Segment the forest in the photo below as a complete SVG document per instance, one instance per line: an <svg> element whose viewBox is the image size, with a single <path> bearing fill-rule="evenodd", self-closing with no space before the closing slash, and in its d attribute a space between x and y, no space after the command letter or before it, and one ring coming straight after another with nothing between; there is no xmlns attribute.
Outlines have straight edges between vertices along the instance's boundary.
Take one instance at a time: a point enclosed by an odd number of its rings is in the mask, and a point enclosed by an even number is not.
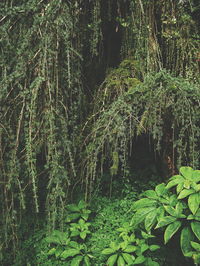
<svg viewBox="0 0 200 266"><path fill-rule="evenodd" d="M200 0L0 0L0 226L0 266L121 266L130 265L153 266L200 266Z"/></svg>

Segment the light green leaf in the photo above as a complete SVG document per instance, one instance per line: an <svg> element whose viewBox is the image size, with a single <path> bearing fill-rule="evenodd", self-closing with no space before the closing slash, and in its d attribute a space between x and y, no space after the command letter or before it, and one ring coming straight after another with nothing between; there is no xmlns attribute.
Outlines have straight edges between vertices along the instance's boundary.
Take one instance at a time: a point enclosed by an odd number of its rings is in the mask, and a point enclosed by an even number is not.
<svg viewBox="0 0 200 266"><path fill-rule="evenodd" d="M151 207L156 205L157 201L152 199L147 198L143 198L139 200L135 202L134 201L133 208L135 210L137 210L141 208L147 207Z"/></svg>
<svg viewBox="0 0 200 266"><path fill-rule="evenodd" d="M139 223L143 222L146 217L146 215L150 212L154 210L156 213L156 209L158 208L152 207L145 207L147 208L142 208L137 211L134 215L131 221L131 225L134 227L136 227Z"/></svg>
<svg viewBox="0 0 200 266"><path fill-rule="evenodd" d="M83 260L83 256L79 255L77 256L71 260L71 266L79 266L82 260Z"/></svg>
<svg viewBox="0 0 200 266"><path fill-rule="evenodd" d="M198 183L199 181L200 183L200 170L194 170L193 173L193 177L192 177L194 182Z"/></svg>
<svg viewBox="0 0 200 266"><path fill-rule="evenodd" d="M147 190L143 193L142 194L142 195L150 199L158 199L157 193L153 190Z"/></svg>
<svg viewBox="0 0 200 266"><path fill-rule="evenodd" d="M135 246L129 245L124 249L124 252L130 253L134 253L132 252L136 251L137 248Z"/></svg>
<svg viewBox="0 0 200 266"><path fill-rule="evenodd" d="M102 254L107 255L109 255L115 252L116 251L111 248L107 248L103 250L102 253Z"/></svg>
<svg viewBox="0 0 200 266"><path fill-rule="evenodd" d="M181 249L184 256L188 253L192 251L191 243L189 242L193 241L193 235L191 229L188 227L184 227L181 232L180 243Z"/></svg>
<svg viewBox="0 0 200 266"><path fill-rule="evenodd" d="M153 251L152 252L156 250L160 249L160 246L156 245L150 245L149 249L151 250L149 251Z"/></svg>
<svg viewBox="0 0 200 266"><path fill-rule="evenodd" d="M143 231L141 231L141 234L144 239L154 238L155 236L150 234Z"/></svg>
<svg viewBox="0 0 200 266"><path fill-rule="evenodd" d="M173 222L174 223L168 225L165 231L164 236L164 240L165 244L167 243L178 230L181 226L181 222L180 221L177 221Z"/></svg>
<svg viewBox="0 0 200 266"><path fill-rule="evenodd" d="M196 251L200 252L200 244L196 242L192 241L191 240L191 245Z"/></svg>
<svg viewBox="0 0 200 266"><path fill-rule="evenodd" d="M117 266L125 266L126 263L125 262L122 256L119 256L118 260L117 261Z"/></svg>
<svg viewBox="0 0 200 266"><path fill-rule="evenodd" d="M199 207L200 201L199 193L195 193L191 195L190 195L188 199L188 205L192 213L195 214L197 211Z"/></svg>
<svg viewBox="0 0 200 266"><path fill-rule="evenodd" d="M176 213L177 214L175 209L173 207L169 206L164 206L164 207L166 211L167 212L172 216L176 217Z"/></svg>
<svg viewBox="0 0 200 266"><path fill-rule="evenodd" d="M47 254L50 255L54 255L56 251L56 248L53 248L49 250Z"/></svg>
<svg viewBox="0 0 200 266"><path fill-rule="evenodd" d="M142 253L149 249L149 246L146 244L142 244L140 247L141 253Z"/></svg>
<svg viewBox="0 0 200 266"><path fill-rule="evenodd" d="M81 209L87 208L86 207L87 205L85 201L81 200L80 200L78 204L78 208Z"/></svg>
<svg viewBox="0 0 200 266"><path fill-rule="evenodd" d="M151 211L153 212L148 213L145 219L145 228L148 233L155 224L157 220L156 221L157 216L157 212L155 211Z"/></svg>
<svg viewBox="0 0 200 266"><path fill-rule="evenodd" d="M156 227L156 229L167 225L176 221L176 217L168 216L164 216L166 217L161 218L158 223Z"/></svg>
<svg viewBox="0 0 200 266"><path fill-rule="evenodd" d="M145 262L146 258L145 257L141 255L142 256L137 257L134 262L133 265L140 264L144 262Z"/></svg>
<svg viewBox="0 0 200 266"><path fill-rule="evenodd" d="M182 199L192 194L193 193L195 193L195 190L193 189L183 189L180 193L178 197L178 199Z"/></svg>
<svg viewBox="0 0 200 266"><path fill-rule="evenodd" d="M168 183L166 186L166 189L169 189L183 182L184 180L184 178L179 175L178 174L177 178L170 181Z"/></svg>
<svg viewBox="0 0 200 266"><path fill-rule="evenodd" d="M192 221L194 222L191 222L191 228L193 232L200 242L200 222L196 221Z"/></svg>
<svg viewBox="0 0 200 266"><path fill-rule="evenodd" d="M176 191L178 195L181 191L182 191L184 187L184 183L182 182L183 183L179 183L177 186Z"/></svg>
<svg viewBox="0 0 200 266"><path fill-rule="evenodd" d="M167 192L165 184L163 183L160 184L155 187L155 190L158 196L163 196L161 195L165 194L166 190Z"/></svg>
<svg viewBox="0 0 200 266"><path fill-rule="evenodd" d="M110 256L107 261L107 265L110 266L114 266L114 265L117 260L118 254L113 254L115 255Z"/></svg>
<svg viewBox="0 0 200 266"><path fill-rule="evenodd" d="M76 249L71 248L69 249L68 249L62 252L61 257L65 259L69 257L72 257L79 254L80 252L80 251Z"/></svg>
<svg viewBox="0 0 200 266"><path fill-rule="evenodd" d="M125 261L130 265L132 264L135 259L135 257L134 256L127 253L122 253L122 255Z"/></svg>
<svg viewBox="0 0 200 266"><path fill-rule="evenodd" d="M180 218L181 215L183 211L183 203L179 201L176 205L175 209L176 213L176 217Z"/></svg>
<svg viewBox="0 0 200 266"><path fill-rule="evenodd" d="M186 179L190 179L191 181L193 174L194 170L190 167L182 167L180 168L180 172Z"/></svg>
<svg viewBox="0 0 200 266"><path fill-rule="evenodd" d="M86 256L88 255L84 256L84 261L86 266L90 266L91 264L90 265L90 260L88 256Z"/></svg>
<svg viewBox="0 0 200 266"><path fill-rule="evenodd" d="M87 235L85 231L81 232L80 235L81 239L85 240L83 239L85 239Z"/></svg>

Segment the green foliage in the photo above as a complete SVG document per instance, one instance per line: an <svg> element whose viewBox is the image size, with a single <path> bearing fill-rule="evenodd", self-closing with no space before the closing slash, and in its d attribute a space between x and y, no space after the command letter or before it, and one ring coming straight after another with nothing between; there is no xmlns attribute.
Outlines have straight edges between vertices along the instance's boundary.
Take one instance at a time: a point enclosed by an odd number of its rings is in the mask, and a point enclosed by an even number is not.
<svg viewBox="0 0 200 266"><path fill-rule="evenodd" d="M80 200L78 204L79 205L73 204L71 204L67 205L67 218L66 222L70 222L81 218L86 221L89 218L89 214L92 212L88 209L87 208L87 203L85 202L86 201Z"/></svg>
<svg viewBox="0 0 200 266"><path fill-rule="evenodd" d="M166 185L162 184L156 186L155 190L148 190L143 193L144 198L134 202L133 207L135 213L132 219L132 223L133 227L137 227L139 223L143 223L146 230L150 232L152 229L165 228L164 235L164 240L165 244L171 239L176 232L180 232L180 245L184 256L193 258L195 264L199 260L196 256L196 250L193 254L192 248L198 246L192 243L196 241L200 241L200 210L199 206L200 202L198 186L200 182L200 170L194 170L190 167L180 167L180 175L173 176ZM176 185L176 192L170 193L168 190ZM188 200L186 200L188 196Z"/></svg>

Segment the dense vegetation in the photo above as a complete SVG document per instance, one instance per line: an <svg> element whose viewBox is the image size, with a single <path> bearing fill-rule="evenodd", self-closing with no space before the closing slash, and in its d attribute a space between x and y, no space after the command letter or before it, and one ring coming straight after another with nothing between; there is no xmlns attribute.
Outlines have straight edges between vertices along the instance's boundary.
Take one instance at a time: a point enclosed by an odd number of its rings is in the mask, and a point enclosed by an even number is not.
<svg viewBox="0 0 200 266"><path fill-rule="evenodd" d="M198 265L200 261L199 205L200 199L199 171L192 169L200 169L200 80L200 4L198 0L95 0L91 1L87 0L2 0L0 4L0 217L0 265L133 265L137 264L144 265Z"/></svg>

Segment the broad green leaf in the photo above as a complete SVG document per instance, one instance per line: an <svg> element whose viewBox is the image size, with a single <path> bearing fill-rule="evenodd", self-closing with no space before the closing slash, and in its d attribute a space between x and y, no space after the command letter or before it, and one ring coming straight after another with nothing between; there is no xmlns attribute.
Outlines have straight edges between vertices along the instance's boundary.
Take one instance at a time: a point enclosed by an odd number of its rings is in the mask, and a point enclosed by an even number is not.
<svg viewBox="0 0 200 266"><path fill-rule="evenodd" d="M156 250L160 249L160 246L156 245L150 245L149 249L151 250L149 251L153 251L152 252Z"/></svg>
<svg viewBox="0 0 200 266"><path fill-rule="evenodd" d="M196 221L192 221L194 222L191 222L191 228L193 232L200 242L200 222Z"/></svg>
<svg viewBox="0 0 200 266"><path fill-rule="evenodd" d="M81 233L77 230L73 230L72 232L71 230L71 237L77 236Z"/></svg>
<svg viewBox="0 0 200 266"><path fill-rule="evenodd" d="M170 181L168 183L166 186L166 189L169 189L183 182L184 180L184 178L180 176L177 176L177 178Z"/></svg>
<svg viewBox="0 0 200 266"><path fill-rule="evenodd" d="M164 183L162 183L158 185L155 187L155 190L158 196L161 196L166 193L166 187Z"/></svg>
<svg viewBox="0 0 200 266"><path fill-rule="evenodd" d="M75 220L79 218L80 217L80 213L71 213L70 215L69 213L66 219L66 222L70 222Z"/></svg>
<svg viewBox="0 0 200 266"><path fill-rule="evenodd" d="M87 205L85 201L81 200L80 200L78 204L78 208L81 209L86 208Z"/></svg>
<svg viewBox="0 0 200 266"><path fill-rule="evenodd" d="M131 224L129 225L133 225L131 226L136 227L139 223L143 222L146 217L147 214L154 210L156 213L156 209L158 208L152 207L145 207L147 208L142 208L137 211L134 215L131 221Z"/></svg>
<svg viewBox="0 0 200 266"><path fill-rule="evenodd" d="M122 253L122 255L124 259L126 262L127 263L130 265L132 264L135 259L135 257L134 256L127 253Z"/></svg>
<svg viewBox="0 0 200 266"><path fill-rule="evenodd" d="M79 244L75 241L70 241L69 246L76 249L79 249Z"/></svg>
<svg viewBox="0 0 200 266"><path fill-rule="evenodd" d="M182 191L184 187L184 183L182 182L183 183L179 183L177 186L176 191L178 195L181 191Z"/></svg>
<svg viewBox="0 0 200 266"><path fill-rule="evenodd" d="M89 256L85 255L87 256L84 256L84 258L85 266L90 266L91 265L90 262Z"/></svg>
<svg viewBox="0 0 200 266"><path fill-rule="evenodd" d="M150 234L143 231L141 231L141 234L144 239L154 238L155 236Z"/></svg>
<svg viewBox="0 0 200 266"><path fill-rule="evenodd" d="M107 261L107 265L110 266L114 266L114 265L117 260L118 254L113 254L115 255L110 256Z"/></svg>
<svg viewBox="0 0 200 266"><path fill-rule="evenodd" d="M85 240L83 239L85 239L87 235L85 231L81 232L80 235L81 239Z"/></svg>
<svg viewBox="0 0 200 266"><path fill-rule="evenodd" d="M169 200L166 201L170 201L165 205L169 205L168 204L173 207L175 207L178 201L177 198L178 197L174 194L170 196Z"/></svg>
<svg viewBox="0 0 200 266"><path fill-rule="evenodd" d="M81 214L81 216L84 220L88 220L89 216L90 215L86 213L82 213L84 214Z"/></svg>
<svg viewBox="0 0 200 266"><path fill-rule="evenodd" d="M191 180L187 180L187 178L184 182L184 188L189 189L191 188L192 181Z"/></svg>
<svg viewBox="0 0 200 266"><path fill-rule="evenodd" d="M193 177L192 177L194 182L198 183L199 181L200 183L200 170L194 170L193 173Z"/></svg>
<svg viewBox="0 0 200 266"><path fill-rule="evenodd" d="M181 222L180 221L176 221L168 225L165 231L164 236L164 240L165 244L167 243L178 230L181 226Z"/></svg>
<svg viewBox="0 0 200 266"><path fill-rule="evenodd" d="M193 235L191 229L188 227L184 227L181 232L180 243L181 249L184 256L188 253L192 251L191 243L189 242L193 241Z"/></svg>
<svg viewBox="0 0 200 266"><path fill-rule="evenodd" d="M186 179L190 179L191 181L193 174L194 170L190 167L182 167L180 168L180 172Z"/></svg>
<svg viewBox="0 0 200 266"><path fill-rule="evenodd" d="M146 258L142 255L138 257L137 257L134 262L133 265L140 264L144 262L145 262Z"/></svg>
<svg viewBox="0 0 200 266"><path fill-rule="evenodd" d="M83 260L83 256L81 255L79 255L77 256L71 260L71 266L79 266L82 260Z"/></svg>
<svg viewBox="0 0 200 266"><path fill-rule="evenodd" d="M117 266L125 266L126 264L123 257L121 256L119 256L117 262Z"/></svg>
<svg viewBox="0 0 200 266"><path fill-rule="evenodd" d="M181 215L183 211L183 207L184 207L182 202L179 201L176 205L175 209L176 213L176 217L180 218L180 214Z"/></svg>
<svg viewBox="0 0 200 266"><path fill-rule="evenodd" d="M115 252L116 251L111 248L107 248L103 250L102 253L102 254L107 255L109 255Z"/></svg>
<svg viewBox="0 0 200 266"><path fill-rule="evenodd" d="M188 199L188 205L190 209L193 214L197 214L196 213L199 207L200 201L199 193L193 193L195 194L191 194Z"/></svg>
<svg viewBox="0 0 200 266"><path fill-rule="evenodd" d="M163 218L165 214L165 210L163 206L161 206L158 208L157 209L156 213L157 211L157 218L158 222L161 218Z"/></svg>
<svg viewBox="0 0 200 266"><path fill-rule="evenodd" d="M193 189L183 189L180 193L178 197L178 199L182 199L192 194L193 193L195 193L195 190Z"/></svg>
<svg viewBox="0 0 200 266"><path fill-rule="evenodd" d="M146 244L142 244L140 247L141 253L142 253L149 249L149 246Z"/></svg>
<svg viewBox="0 0 200 266"><path fill-rule="evenodd" d="M154 200L158 199L157 193L153 190L147 190L143 193L142 194L142 195L150 199L156 199Z"/></svg>
<svg viewBox="0 0 200 266"><path fill-rule="evenodd" d="M184 180L183 176L179 175L175 175L173 176L169 179L170 181L173 180L181 178L180 180Z"/></svg>
<svg viewBox="0 0 200 266"><path fill-rule="evenodd" d="M151 259L152 258L147 258L147 260L145 264L145 265L150 266L159 266L159 264Z"/></svg>
<svg viewBox="0 0 200 266"><path fill-rule="evenodd" d="M175 209L173 207L169 206L164 206L164 207L166 211L166 213L167 211L169 215L170 214L172 216L176 217L176 213L177 214Z"/></svg>
<svg viewBox="0 0 200 266"><path fill-rule="evenodd" d="M80 252L80 251L76 249L71 248L69 249L68 249L62 252L61 257L65 259L69 257L72 257L79 254Z"/></svg>
<svg viewBox="0 0 200 266"><path fill-rule="evenodd" d="M147 207L151 207L156 205L157 201L152 199L147 198L143 198L139 200L135 202L134 201L133 208L135 210L137 210L141 208Z"/></svg>
<svg viewBox="0 0 200 266"><path fill-rule="evenodd" d="M191 240L191 245L196 251L200 252L200 244L196 242L192 241Z"/></svg>
<svg viewBox="0 0 200 266"><path fill-rule="evenodd" d="M145 219L145 228L148 233L155 224L157 220L156 217L157 219L157 212L153 210L152 212L148 213Z"/></svg>
<svg viewBox="0 0 200 266"><path fill-rule="evenodd" d="M50 255L54 255L56 251L56 248L53 248L49 250L47 254Z"/></svg>
<svg viewBox="0 0 200 266"><path fill-rule="evenodd" d="M61 247L57 247L59 248L56 248L55 254L56 258L61 257L59 256L63 257L62 256L63 249Z"/></svg>
<svg viewBox="0 0 200 266"><path fill-rule="evenodd" d="M132 252L136 251L137 247L130 245L128 245L124 250L124 252L130 253L134 253Z"/></svg>
<svg viewBox="0 0 200 266"><path fill-rule="evenodd" d="M176 221L176 217L168 216L164 216L166 217L161 218L158 223L156 227L156 229L167 225Z"/></svg>

